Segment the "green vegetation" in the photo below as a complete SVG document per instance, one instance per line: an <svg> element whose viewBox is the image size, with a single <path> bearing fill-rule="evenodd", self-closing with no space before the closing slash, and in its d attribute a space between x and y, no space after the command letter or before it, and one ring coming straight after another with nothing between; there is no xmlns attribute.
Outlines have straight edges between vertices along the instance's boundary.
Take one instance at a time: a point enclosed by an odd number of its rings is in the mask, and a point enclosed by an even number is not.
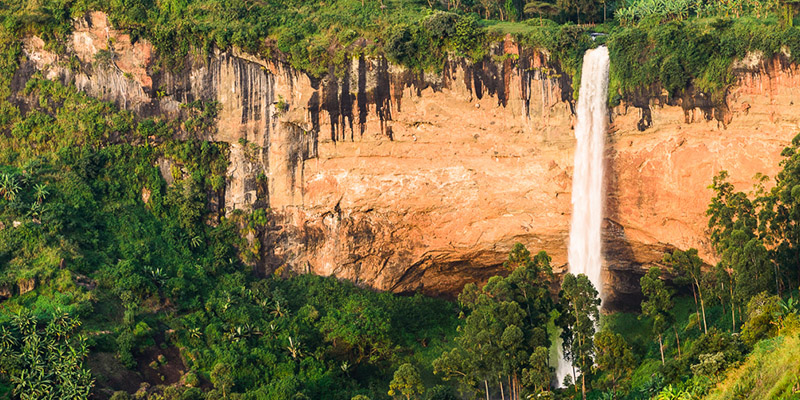
<svg viewBox="0 0 800 400"><path fill-rule="evenodd" d="M596 330L595 322L599 320L599 309L600 301L597 290L593 286L588 277L582 274L577 276L568 273L563 280L560 294L562 313L558 322L562 330L561 334L564 358L580 371L582 397L585 400L587 388L586 378L591 372L594 365L593 355L594 351L594 337Z"/></svg>
<svg viewBox="0 0 800 400"><path fill-rule="evenodd" d="M797 398L798 306L795 290L800 284L800 135L784 152L783 171L769 184L766 176L751 193L737 192L723 171L710 184L716 195L708 208L710 240L721 262L705 267L694 249L671 252L642 278L642 313L599 316L597 292L586 276L565 275L555 296L549 256L515 245L507 259L503 276L491 277L485 285L467 284L456 303L417 295L406 297L378 293L332 278L298 275L258 277L253 271L261 243L243 240L247 233L263 232L271 217L268 209L225 216L215 207L227 174L228 145L204 141L214 129L219 105L212 102L183 103L181 119L143 118L37 75L19 89L13 79L22 57L20 37L36 33L53 52L64 53L74 18L94 10L106 11L116 26L156 45L158 68L180 68L188 55L235 47L260 56L281 59L316 77L335 72L353 56L383 56L417 70L441 70L450 55L491 62L489 46L509 33L524 47L548 50L553 75L568 74L576 91L584 52L605 43L611 54L610 102L646 100L667 90L670 101L702 94L718 106L732 83L734 62L756 52L768 62L775 56L800 61L800 31L793 25L796 1L575 0L545 1L329 1L165 0L161 1L11 0L0 5L0 248L0 398L130 398L137 388L120 387L116 374L143 385L137 399L355 399L556 398L693 399L697 398ZM560 389L553 389L554 367L549 351L557 337L573 371ZM98 52L97 63L113 62L113 51ZM608 34L592 41L589 30ZM286 104L280 97L276 107L285 112Z"/></svg>
<svg viewBox="0 0 800 400"><path fill-rule="evenodd" d="M83 367L83 361L88 354L86 338L73 335L81 323L66 313L57 311L52 315L40 319L27 309L2 322L0 326L0 364L13 386L13 393L23 400L51 398L64 399L83 399L87 398L93 385L93 380L89 371Z"/></svg>
<svg viewBox="0 0 800 400"><path fill-rule="evenodd" d="M671 312L673 305L671 299L672 295L661 278L661 269L658 267L653 267L640 280L642 292L645 298L641 305L642 311L641 318L649 317L652 321L652 326L653 334L658 337L659 347L663 366L664 362L664 352L662 336L663 332L670 323L672 319Z"/></svg>
<svg viewBox="0 0 800 400"><path fill-rule="evenodd" d="M362 290L349 283L312 276L258 279L242 261L248 249L243 230L257 228L269 217L263 210L222 219L207 198L216 194L227 170L227 145L197 140L213 127L215 104L186 104L192 111L186 120L136 120L133 115L54 82L35 77L19 95L35 101L32 109L14 111L0 142L0 264L3 272L0 287L7 298L1 312L3 382L20 398L40 398L49 392L56 398L85 398L93 382L86 369L73 369L88 353L90 365L95 356L114 353L117 367L154 370L184 369L183 386L152 387L150 395L176 399L202 395L229 398L245 394L251 397L285 399L299 393L310 398L348 399L357 393L383 399L395 366L410 362L430 364L454 333L457 313L451 303L419 296L405 298ZM158 160L169 160L174 182L168 185L157 168ZM64 359L48 357L44 364L36 360L44 349L63 348ZM429 367L419 370L426 385L440 383ZM95 393L104 393L109 376L96 378ZM170 348L179 349L185 363L165 356ZM69 363L71 375L62 373L64 363Z"/></svg>
<svg viewBox="0 0 800 400"><path fill-rule="evenodd" d="M491 387L498 387L501 392L508 391L512 399L520 398L525 389L519 380L524 377L536 387L542 388L541 375L543 366L534 364L542 359L541 350L551 347L546 327L552 323L553 302L548 291L552 275L549 256L542 252L532 258L524 246L516 244L504 265L512 273L507 277L494 276L480 289L474 284L467 284L458 300L469 314L460 328L455 347L433 362L434 372L449 380L455 379L463 393L477 394L483 391L489 396Z"/></svg>
<svg viewBox="0 0 800 400"><path fill-rule="evenodd" d="M565 73L572 77L576 96L584 50L602 44L608 44L611 55L610 103L642 96L659 96L663 87L673 97L703 93L720 104L732 82L732 62L755 52L766 60L786 52L795 62L800 55L800 31L792 26L797 4L781 0L549 0L525 2L521 0L445 0L424 2L416 0L336 0L324 3L305 0L248 1L244 0L177 0L149 1L45 0L32 7L22 0L12 0L0 7L0 21L5 29L0 39L4 55L0 61L0 71L14 71L19 52L19 35L35 33L45 40L49 49L63 51L74 19L94 10L107 12L114 26L129 32L133 40L147 39L156 46L158 66L154 70L181 67L189 54L206 53L234 46L252 54L288 61L293 67L318 77L348 65L353 57L387 56L391 61L416 69L441 70L450 54L476 61L489 58L489 48L508 34L525 46L546 50L557 70L551 74ZM587 35L590 30L609 34L593 42Z"/></svg>
<svg viewBox="0 0 800 400"><path fill-rule="evenodd" d="M717 194L709 207L711 239L722 259L714 268L703 267L694 250L672 252L663 259L668 272L655 267L642 280L644 299L642 316L620 313L599 317L597 292L585 276L565 276L558 296L553 296L550 260L544 252L533 256L521 244L514 247L504 265L508 275L492 277L484 286L466 285L457 304L421 296L404 297L367 291L351 283L308 275L258 278L242 260L256 258L242 233L264 226L270 217L266 210L224 218L208 203L225 177L227 146L200 140L212 128L217 104L187 104L185 120L136 119L134 115L37 76L19 94L35 106L21 111L12 104L5 135L0 138L0 260L3 272L0 287L7 298L0 313L0 360L4 372L0 380L0 394L13 398L67 397L86 398L86 393L126 398L103 371L136 370L150 386L139 397L154 399L219 398L365 398L446 399L478 397L622 398L629 399L723 396L730 392L793 394L793 349L787 349L779 368L764 366L765 349L794 344L798 307L790 293L797 284L795 219L800 136L784 152L785 162L772 190L758 186L752 195L734 191L722 173L711 185ZM550 355L556 327L560 328L565 358L576 367L562 389L552 390L554 365ZM156 165L169 159L173 183L167 184ZM53 348L58 356L42 360L42 350ZM674 297L678 290L695 293L687 298ZM672 286L660 278L667 273L674 277ZM66 364L83 366L61 372ZM184 371L170 378L171 370Z"/></svg>

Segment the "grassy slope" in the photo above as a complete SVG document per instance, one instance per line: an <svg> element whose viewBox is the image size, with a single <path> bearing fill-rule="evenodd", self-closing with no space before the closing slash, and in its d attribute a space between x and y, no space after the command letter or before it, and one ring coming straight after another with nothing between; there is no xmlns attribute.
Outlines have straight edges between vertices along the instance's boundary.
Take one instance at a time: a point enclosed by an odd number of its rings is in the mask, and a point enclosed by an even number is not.
<svg viewBox="0 0 800 400"><path fill-rule="evenodd" d="M730 370L727 377L705 398L706 400L743 399L759 400L766 399L800 399L800 395L797 391L800 380L798 376L800 372L800 329L795 328L787 330L777 337L760 341L740 367Z"/></svg>

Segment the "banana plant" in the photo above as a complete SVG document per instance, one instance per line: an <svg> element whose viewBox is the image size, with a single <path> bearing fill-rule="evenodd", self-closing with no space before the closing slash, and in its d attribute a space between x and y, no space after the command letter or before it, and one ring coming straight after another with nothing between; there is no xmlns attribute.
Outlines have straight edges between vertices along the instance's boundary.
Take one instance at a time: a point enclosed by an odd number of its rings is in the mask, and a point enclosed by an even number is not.
<svg viewBox="0 0 800 400"><path fill-rule="evenodd" d="M689 393L684 391L670 385L665 388L656 396L656 400L692 400L693 396Z"/></svg>
<svg viewBox="0 0 800 400"><path fill-rule="evenodd" d="M0 370L4 371L9 377L14 395L20 399L88 399L94 383L90 373L82 365L88 354L88 345L85 337L80 335L73 338L73 334L80 326L80 321L58 310L50 318L40 319L28 312L24 311L12 317L10 321L0 324Z"/></svg>

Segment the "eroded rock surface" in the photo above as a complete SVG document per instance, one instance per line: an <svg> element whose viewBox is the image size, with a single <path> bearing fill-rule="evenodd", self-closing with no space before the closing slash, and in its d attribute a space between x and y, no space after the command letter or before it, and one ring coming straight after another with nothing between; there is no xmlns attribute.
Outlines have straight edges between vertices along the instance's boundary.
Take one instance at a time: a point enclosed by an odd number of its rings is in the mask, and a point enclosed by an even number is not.
<svg viewBox="0 0 800 400"><path fill-rule="evenodd" d="M221 106L217 132L207 139L231 143L231 161L224 198L225 210L270 208L272 217L270 228L257 239L264 241L261 265L267 272L285 265L294 270L350 279L383 290L453 295L467 282L482 281L497 273L512 244L520 241L533 251L547 250L559 272L565 269L571 209L571 179L574 148L571 81L547 63L547 55L517 46L509 40L491 50L493 55L518 54L500 63L450 60L441 74L416 74L381 60L354 59L350 67L322 79L312 78L277 61L267 61L233 51L189 58L180 72L154 71L151 46L145 41L134 43L108 25L103 13L94 13L76 25L72 51L83 63L76 73L60 65L65 56L47 53L37 37L25 40L27 59L16 80L21 83L35 70L145 115L181 113L180 104L198 100L219 102ZM779 154L797 132L799 110L796 69L777 60L740 67L737 83L724 104L715 106L696 95L668 102L661 96L639 99L611 110L612 125L607 141L606 254L612 301L625 301L625 295L637 291L638 275L670 249L696 247L709 264L716 260L707 240L705 211L713 193L706 187L720 170L728 169L738 189L751 187L755 173L773 174L778 170ZM113 52L112 63L98 61L104 50Z"/></svg>

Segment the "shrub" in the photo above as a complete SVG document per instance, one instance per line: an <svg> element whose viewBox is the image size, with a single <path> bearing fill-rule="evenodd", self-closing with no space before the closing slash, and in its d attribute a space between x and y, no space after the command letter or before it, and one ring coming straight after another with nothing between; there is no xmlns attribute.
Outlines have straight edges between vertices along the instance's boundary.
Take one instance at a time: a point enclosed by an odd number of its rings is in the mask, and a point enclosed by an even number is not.
<svg viewBox="0 0 800 400"><path fill-rule="evenodd" d="M128 393L124 391L115 391L109 399L110 400L132 400L132 396Z"/></svg>

